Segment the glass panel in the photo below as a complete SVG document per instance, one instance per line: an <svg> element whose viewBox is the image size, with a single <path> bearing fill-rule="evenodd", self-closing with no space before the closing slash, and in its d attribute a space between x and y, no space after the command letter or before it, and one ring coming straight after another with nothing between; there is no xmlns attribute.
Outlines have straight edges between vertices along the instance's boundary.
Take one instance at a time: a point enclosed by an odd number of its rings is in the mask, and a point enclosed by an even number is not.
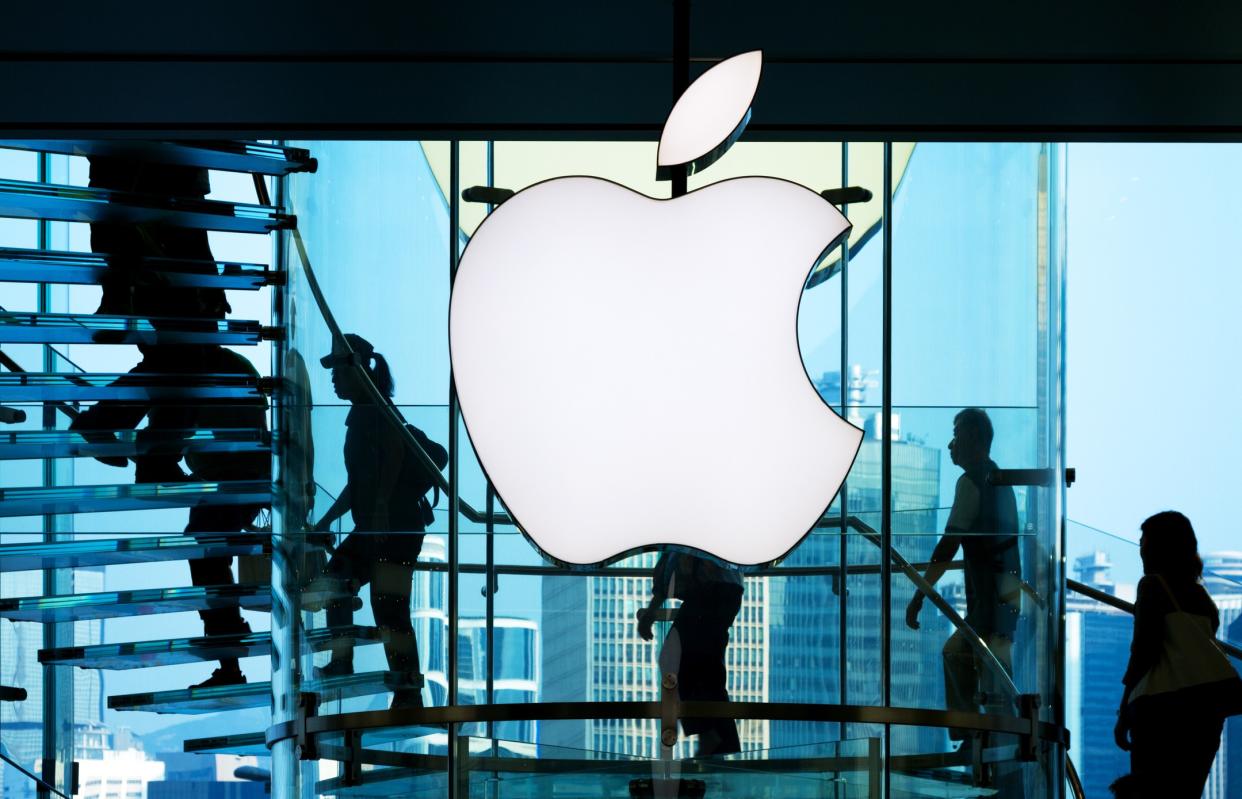
<svg viewBox="0 0 1242 799"><path fill-rule="evenodd" d="M1059 433L1059 261L1053 258L1060 203L1057 148L1038 144L919 143L915 146L893 201L893 391L891 465L894 548L910 561L959 561L941 578L942 565L921 569L948 603L947 609L919 603L916 577L894 569L891 643L894 704L1012 716L1019 712L1018 694L1035 695L1041 718L1057 718L1056 700L1062 689L1055 658L1059 656L1059 546L1061 497ZM921 731L912 740L892 733L893 756L949 750L952 739L989 748L1014 743L1006 736L937 729ZM1055 751L1041 750L1038 763L1007 777L1027 796L1057 785Z"/></svg>

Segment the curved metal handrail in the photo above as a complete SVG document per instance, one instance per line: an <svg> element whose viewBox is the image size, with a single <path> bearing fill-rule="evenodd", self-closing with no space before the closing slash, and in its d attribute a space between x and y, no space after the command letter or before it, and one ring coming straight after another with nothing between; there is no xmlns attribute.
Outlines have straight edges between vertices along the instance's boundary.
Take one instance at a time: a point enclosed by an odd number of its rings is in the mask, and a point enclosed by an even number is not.
<svg viewBox="0 0 1242 799"><path fill-rule="evenodd" d="M399 727L428 726L480 722L574 720L583 719L662 719L666 709L660 701L582 701L463 705L400 708L319 715L272 725L265 734L268 748L279 741L295 737ZM934 709L791 702L739 702L714 700L678 702L677 715L681 717L887 724L924 727L949 727L1015 735L1035 735L1041 739L1065 745L1068 733L1065 729L1049 722L1036 722L1024 717Z"/></svg>
<svg viewBox="0 0 1242 799"><path fill-rule="evenodd" d="M1085 791L1081 782L1080 777L1072 760L1067 753L1065 757L1066 773L1066 780L1075 799L1086 799Z"/></svg>

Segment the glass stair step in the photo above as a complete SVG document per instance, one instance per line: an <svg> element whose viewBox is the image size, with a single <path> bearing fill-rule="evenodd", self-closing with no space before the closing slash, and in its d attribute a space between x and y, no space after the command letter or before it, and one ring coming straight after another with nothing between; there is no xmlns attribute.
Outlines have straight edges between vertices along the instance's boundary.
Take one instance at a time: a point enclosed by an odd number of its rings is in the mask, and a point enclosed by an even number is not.
<svg viewBox="0 0 1242 799"><path fill-rule="evenodd" d="M139 402L195 401L205 399L253 399L272 389L273 384L238 374L140 374L100 373L0 372L0 402L9 403L56 401L63 402L95 401L108 399Z"/></svg>
<svg viewBox="0 0 1242 799"><path fill-rule="evenodd" d="M160 613L184 612L236 606L252 610L271 610L270 585L256 585L191 586L171 588L0 599L0 617L15 621L52 623L150 615Z"/></svg>
<svg viewBox="0 0 1242 799"><path fill-rule="evenodd" d="M227 735L193 739L186 739L183 743L183 751L189 753L252 755L267 756L271 754L266 745L264 732L249 732Z"/></svg>
<svg viewBox="0 0 1242 799"><path fill-rule="evenodd" d="M296 220L276 207L179 197L167 197L93 188L0 179L0 216L72 222L103 222L115 224L158 224L197 229L260 234L295 227Z"/></svg>
<svg viewBox="0 0 1242 799"><path fill-rule="evenodd" d="M152 284L171 287L200 287L236 290L257 290L265 286L279 284L284 275L261 264L158 258L137 258L141 267L140 274ZM108 270L107 255L92 253L14 248L0 248L0 281L17 282L33 282L80 285L99 285Z"/></svg>
<svg viewBox="0 0 1242 799"><path fill-rule="evenodd" d="M199 505L268 505L271 501L271 483L267 481L231 481L222 482L156 483L59 487L25 487L0 489L0 517L85 513L189 507Z"/></svg>
<svg viewBox="0 0 1242 799"><path fill-rule="evenodd" d="M269 706L271 699L271 684L265 681L241 685L181 689L166 691L110 696L107 703L109 709L162 713L195 714ZM303 691L324 694L326 700L333 700L386 693L401 684L402 675L394 672L378 671L309 681L303 684Z"/></svg>
<svg viewBox="0 0 1242 799"><path fill-rule="evenodd" d="M447 795L448 786L444 767L434 770L418 770L403 768L385 768L364 770L359 781L355 785L346 775L318 781L314 787L319 795L332 795L341 799L355 799L402 797L441 796ZM603 790L605 786L597 785L591 793L581 795L602 796L613 796Z"/></svg>
<svg viewBox="0 0 1242 799"><path fill-rule="evenodd" d="M39 650L38 661L45 665L66 665L92 669L120 670L175 665L223 659L270 655L272 649L270 632L109 644ZM321 651L337 641L347 639L356 645L379 642L379 631L372 627L351 626L334 630L321 629L307 632L304 638L311 651Z"/></svg>
<svg viewBox="0 0 1242 799"><path fill-rule="evenodd" d="M241 555L255 555L270 551L267 534L203 534L194 537L180 534L120 539L88 539L50 543L34 542L0 545L0 572L8 572L62 568L80 568L122 564L143 563Z"/></svg>
<svg viewBox="0 0 1242 799"><path fill-rule="evenodd" d="M442 738L445 734L445 727L425 724L394 727L383 727L361 730L359 744L363 747L369 747L417 740L432 736L438 736ZM344 735L340 733L328 733L320 736L319 740L324 743L343 746ZM333 759L326 754L321 754L328 759Z"/></svg>
<svg viewBox="0 0 1242 799"><path fill-rule="evenodd" d="M239 429L147 430L92 431L92 436L112 435L115 440L100 442L86 441L80 432L65 430L44 430L0 431L0 460L97 457L133 457L148 453L152 447L174 445L183 452L270 452L270 436L254 429Z"/></svg>
<svg viewBox="0 0 1242 799"><path fill-rule="evenodd" d="M997 788L977 787L955 779L947 780L896 773L891 773L890 778L890 796L894 799L911 799L927 797L934 797L948 799L971 799L997 796ZM969 775L963 773L962 780L968 780Z"/></svg>
<svg viewBox="0 0 1242 799"><path fill-rule="evenodd" d="M264 331L257 321L168 318L149 319L141 317L86 314L47 314L0 312L0 342L11 343L78 344L127 344L132 345L187 344L257 345L264 337Z"/></svg>
<svg viewBox="0 0 1242 799"><path fill-rule="evenodd" d="M285 175L290 173L316 170L317 163L306 149L289 147L255 141L212 140L199 142L116 140L7 140L2 144L6 148L78 156L102 155L156 163L201 167L218 170L270 175Z"/></svg>

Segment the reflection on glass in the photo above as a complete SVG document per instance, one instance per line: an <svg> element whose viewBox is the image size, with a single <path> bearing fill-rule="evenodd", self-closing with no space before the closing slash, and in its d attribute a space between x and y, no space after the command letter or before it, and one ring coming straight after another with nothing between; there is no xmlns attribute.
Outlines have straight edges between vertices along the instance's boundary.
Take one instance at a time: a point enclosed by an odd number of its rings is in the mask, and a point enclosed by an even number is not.
<svg viewBox="0 0 1242 799"><path fill-rule="evenodd" d="M351 513L356 529L334 551L322 575L309 587L308 610L324 604L312 595L325 593L328 627L338 629L353 625L353 598L362 586L369 584L372 611L381 634L389 668L399 682L394 692L392 707L421 707L423 681L411 613L411 594L414 569L427 525L433 520L432 506L426 496L433 486L392 428L386 414L396 412L396 408L377 406L363 381L368 379L385 399L393 397L395 386L387 360L367 340L355 334L346 334L348 349L339 340L320 362L332 371L332 384L338 397L351 403L344 445L344 463L348 483L314 529L325 533L344 513ZM315 671L318 679L353 675L353 639L341 638L331 646L331 661ZM447 462L447 452L416 428L408 427L439 466Z"/></svg>

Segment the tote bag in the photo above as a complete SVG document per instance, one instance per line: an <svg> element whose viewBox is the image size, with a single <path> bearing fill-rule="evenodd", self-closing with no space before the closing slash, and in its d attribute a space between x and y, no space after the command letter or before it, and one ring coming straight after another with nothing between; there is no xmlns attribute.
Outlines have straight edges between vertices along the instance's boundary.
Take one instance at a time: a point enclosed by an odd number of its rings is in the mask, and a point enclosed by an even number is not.
<svg viewBox="0 0 1242 799"><path fill-rule="evenodd" d="M1212 705L1224 716L1242 714L1242 680L1217 644L1208 618L1183 611L1162 575L1156 575L1174 607L1174 612L1165 615L1165 631L1162 654L1157 664L1140 679L1131 693L1131 703L1138 698L1201 688Z"/></svg>

